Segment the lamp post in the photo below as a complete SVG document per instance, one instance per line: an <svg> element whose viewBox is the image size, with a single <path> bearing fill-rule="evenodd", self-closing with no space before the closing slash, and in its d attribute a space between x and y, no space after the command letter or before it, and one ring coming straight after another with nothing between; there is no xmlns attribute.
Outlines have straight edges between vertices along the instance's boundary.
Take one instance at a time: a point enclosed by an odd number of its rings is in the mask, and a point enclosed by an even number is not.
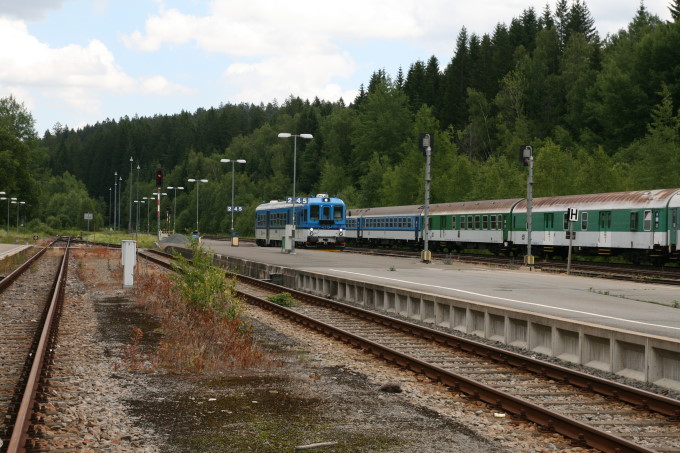
<svg viewBox="0 0 680 453"><path fill-rule="evenodd" d="M140 167L138 162L137 169L136 191L136 223L136 225L135 230L137 235L139 232L139 217L140 213L139 208L139 173Z"/></svg>
<svg viewBox="0 0 680 453"><path fill-rule="evenodd" d="M188 182L193 182L197 184L196 187L197 202L196 211L196 230L198 233L199 229L199 219L198 215L199 209L198 210L199 204L199 189L200 185L199 182L202 183L206 183L209 181L206 179L195 179L191 178L193 179L188 179Z"/></svg>
<svg viewBox="0 0 680 453"><path fill-rule="evenodd" d="M122 176L119 176L118 193L118 229L120 232L121 220L121 208L122 198L121 194L122 188Z"/></svg>
<svg viewBox="0 0 680 453"><path fill-rule="evenodd" d="M225 163L232 163L232 176L231 205L231 232L233 236L234 230L234 181L235 167L235 163L245 164L247 160L241 159L235 159L237 160L229 159L221 159L220 162Z"/></svg>
<svg viewBox="0 0 680 453"><path fill-rule="evenodd" d="M2 197L0 200L7 200L7 234L9 234L9 213L10 203L12 199L9 197ZM2 194L5 194L5 192L2 192ZM16 200L15 197L14 200Z"/></svg>
<svg viewBox="0 0 680 453"><path fill-rule="evenodd" d="M520 148L520 160L524 165L529 167L529 170L527 182L527 224L526 222L527 230L527 254L525 258L525 262L529 267L530 271L533 267L534 263L534 258L532 254L532 207L533 189L533 148L529 145L522 145Z"/></svg>
<svg viewBox="0 0 680 453"><path fill-rule="evenodd" d="M148 197L143 197L143 199L142 203L145 203L147 206L147 234L149 234L149 207L150 201L149 203L150 198Z"/></svg>
<svg viewBox="0 0 680 453"><path fill-rule="evenodd" d="M112 221L112 217L111 219L112 211L112 207L111 203L112 197L112 189L113 188L109 187L109 217L108 215L109 226L111 229Z"/></svg>
<svg viewBox="0 0 680 453"><path fill-rule="evenodd" d="M25 203L24 201L20 201L16 200L18 201L12 201L12 204L17 204L17 219L16 226L17 224L16 230L17 235L19 232L19 209L22 204L26 204ZM12 199L15 200L17 199Z"/></svg>
<svg viewBox="0 0 680 453"><path fill-rule="evenodd" d="M294 164L293 187L293 239L291 245L291 254L295 254L295 246L296 224L296 213L295 211L296 203L296 142L298 137L306 139L313 139L313 134L294 134L282 132L278 134L278 138L287 138L294 137Z"/></svg>
<svg viewBox="0 0 680 453"><path fill-rule="evenodd" d="M132 188L130 184L128 184L129 194L129 203L128 224L128 232L132 232ZM132 178L133 166L133 159L134 158L130 157L130 176L129 181L132 182L133 176Z"/></svg>
<svg viewBox="0 0 680 453"><path fill-rule="evenodd" d="M167 189L174 189L174 194L173 215L173 234L175 233L176 219L176 194L177 190L184 190L184 187L179 186L168 186Z"/></svg>
<svg viewBox="0 0 680 453"><path fill-rule="evenodd" d="M113 230L115 231L117 228L117 216L116 218L117 210L117 196L118 190L117 192L118 178L117 171L115 171L114 174L114 195L113 216Z"/></svg>

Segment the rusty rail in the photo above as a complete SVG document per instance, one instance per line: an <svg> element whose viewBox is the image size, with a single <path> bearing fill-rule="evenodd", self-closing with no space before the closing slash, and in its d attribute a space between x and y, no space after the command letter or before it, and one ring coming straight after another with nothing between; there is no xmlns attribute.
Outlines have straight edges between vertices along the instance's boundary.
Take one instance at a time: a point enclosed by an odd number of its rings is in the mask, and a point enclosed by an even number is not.
<svg viewBox="0 0 680 453"><path fill-rule="evenodd" d="M61 263L59 271L51 292L49 307L45 316L38 345L33 355L33 362L15 422L14 427L8 446L7 453L26 452L25 445L29 435L29 430L31 423L32 408L36 405L36 394L38 389L43 368L50 349L55 339L58 322L64 297L69 255L69 244L68 242Z"/></svg>

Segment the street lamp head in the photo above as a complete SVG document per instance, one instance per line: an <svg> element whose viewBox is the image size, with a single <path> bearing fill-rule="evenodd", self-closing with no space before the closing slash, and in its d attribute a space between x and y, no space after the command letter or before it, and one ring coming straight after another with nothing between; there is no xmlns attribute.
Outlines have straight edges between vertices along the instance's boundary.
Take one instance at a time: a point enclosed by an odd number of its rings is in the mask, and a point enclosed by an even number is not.
<svg viewBox="0 0 680 453"><path fill-rule="evenodd" d="M178 190L184 190L184 187L180 186L175 188Z"/></svg>
<svg viewBox="0 0 680 453"><path fill-rule="evenodd" d="M189 179L186 181L191 182L196 182L196 179L191 178L193 179Z"/></svg>
<svg viewBox="0 0 680 453"><path fill-rule="evenodd" d="M289 133L281 132L283 133L279 133L278 136L280 138L287 138L291 137L291 134Z"/></svg>
<svg viewBox="0 0 680 453"><path fill-rule="evenodd" d="M131 164L133 162L133 158L131 155L130 160Z"/></svg>
<svg viewBox="0 0 680 453"><path fill-rule="evenodd" d="M170 186L168 186L167 189L173 189L176 187Z"/></svg>
<svg viewBox="0 0 680 453"><path fill-rule="evenodd" d="M200 182L206 183L209 181L206 179L201 179Z"/></svg>
<svg viewBox="0 0 680 453"><path fill-rule="evenodd" d="M311 134L300 134L299 136L302 138L309 139L313 139L313 135Z"/></svg>
<svg viewBox="0 0 680 453"><path fill-rule="evenodd" d="M220 162L223 163L230 163L231 161L231 159L220 159Z"/></svg>
<svg viewBox="0 0 680 453"><path fill-rule="evenodd" d="M246 163L246 160L242 159L237 159L236 162L239 163Z"/></svg>

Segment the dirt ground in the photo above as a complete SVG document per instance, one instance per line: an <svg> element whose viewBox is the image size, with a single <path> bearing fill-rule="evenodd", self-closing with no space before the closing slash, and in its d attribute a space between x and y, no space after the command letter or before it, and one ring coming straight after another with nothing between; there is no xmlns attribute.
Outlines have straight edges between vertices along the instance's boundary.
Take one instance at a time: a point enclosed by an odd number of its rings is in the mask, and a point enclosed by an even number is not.
<svg viewBox="0 0 680 453"><path fill-rule="evenodd" d="M123 289L119 252L97 253L78 252L71 265L79 271L70 273L68 290L91 305L95 319L90 341L103 351L91 368L99 370L98 381L107 389L100 402L92 402L104 412L115 406L123 407L128 423L133 422L135 431L127 435L125 426L121 426L115 442L103 444L91 451L236 452L275 452L296 451L296 447L312 446L309 451L338 452L507 452L588 451L572 447L560 436L547 437L530 424L513 424L509 418L495 418L492 409L432 384L420 376L398 370L350 348L286 323L259 309L249 308L247 313L255 341L265 350L272 365L250 369L198 374L170 374L150 367L144 372L130 372L126 366L124 350L130 343L131 330L136 327L145 333L139 351L148 350L164 338L158 323L135 302L135 288ZM103 416L99 415L112 429L122 422L119 415ZM385 383L401 390L398 394L384 391ZM150 266L140 261L140 273Z"/></svg>

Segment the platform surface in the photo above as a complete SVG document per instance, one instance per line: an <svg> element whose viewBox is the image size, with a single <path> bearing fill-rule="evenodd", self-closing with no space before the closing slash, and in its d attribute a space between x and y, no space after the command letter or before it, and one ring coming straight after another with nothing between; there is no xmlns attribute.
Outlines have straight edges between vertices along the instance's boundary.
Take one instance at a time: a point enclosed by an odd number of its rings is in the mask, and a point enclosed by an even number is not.
<svg viewBox="0 0 680 453"><path fill-rule="evenodd" d="M20 244L0 244L0 260L7 256L10 256L17 253L26 248L30 247L30 245Z"/></svg>
<svg viewBox="0 0 680 453"><path fill-rule="evenodd" d="M680 286L640 283L531 271L526 268L512 270L461 263L445 264L438 260L425 264L414 258L400 258L306 249L297 249L295 254L285 254L278 248L263 248L242 242L238 247L232 247L229 242L206 240L203 245L217 253L290 268L305 270L384 285L443 295L476 302L636 332L675 339L680 339L680 309L673 306L680 304Z"/></svg>

